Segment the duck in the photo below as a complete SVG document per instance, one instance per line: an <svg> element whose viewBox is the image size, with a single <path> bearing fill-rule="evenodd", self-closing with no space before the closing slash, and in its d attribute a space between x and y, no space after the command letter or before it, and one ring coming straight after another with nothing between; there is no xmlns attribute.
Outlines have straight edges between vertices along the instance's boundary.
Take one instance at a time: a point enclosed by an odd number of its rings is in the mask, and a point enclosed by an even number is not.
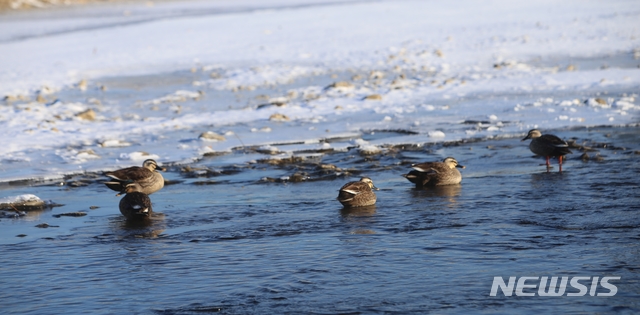
<svg viewBox="0 0 640 315"><path fill-rule="evenodd" d="M125 168L110 172L104 174L112 179L111 181L103 183L109 188L120 193L115 196L119 196L125 193L137 191L149 195L163 188L165 183L162 175L156 170L165 170L159 167L156 161L152 159L148 159L143 162L142 167L137 167L137 166Z"/></svg>
<svg viewBox="0 0 640 315"><path fill-rule="evenodd" d="M457 168L465 169L465 166L460 165L456 159L452 157L447 157L441 162L428 162L417 164L412 164L412 170L407 174L401 175L417 186L418 187L453 185L461 183L462 178L461 174Z"/></svg>
<svg viewBox="0 0 640 315"><path fill-rule="evenodd" d="M531 129L528 133L526 137L521 140L522 141L530 139L532 140L529 145L530 150L535 154L546 158L546 164L547 168L550 168L549 157L557 157L559 162L559 170L562 171L562 163L564 155L573 153L570 150L567 142L554 135L548 134L543 134L537 129Z"/></svg>
<svg viewBox="0 0 640 315"><path fill-rule="evenodd" d="M148 195L140 192L135 191L127 193L120 201L119 206L120 213L129 220L137 220L144 219L150 217L152 212L151 201Z"/></svg>
<svg viewBox="0 0 640 315"><path fill-rule="evenodd" d="M374 205L377 198L373 190L380 190L374 186L373 181L368 177L363 177L358 181L348 182L339 189L339 193L337 199L345 208L358 207L362 207Z"/></svg>

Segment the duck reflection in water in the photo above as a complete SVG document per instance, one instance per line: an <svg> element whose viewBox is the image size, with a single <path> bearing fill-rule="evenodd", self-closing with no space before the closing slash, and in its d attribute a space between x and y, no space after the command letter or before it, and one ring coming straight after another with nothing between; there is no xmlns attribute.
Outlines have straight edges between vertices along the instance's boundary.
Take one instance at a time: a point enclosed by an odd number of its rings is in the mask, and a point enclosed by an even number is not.
<svg viewBox="0 0 640 315"><path fill-rule="evenodd" d="M410 190L411 196L414 198L432 198L442 200L444 196L449 203L449 207L453 207L457 206L457 199L461 194L462 185L459 184L455 185L450 185L430 187L416 187Z"/></svg>
<svg viewBox="0 0 640 315"><path fill-rule="evenodd" d="M531 176L531 181L530 179L532 189L534 189L536 195L540 195L540 191L544 189L544 198L548 199L552 196L563 196L567 184L566 179L571 177L567 173L563 172L543 172L541 173L532 173Z"/></svg>
<svg viewBox="0 0 640 315"><path fill-rule="evenodd" d="M456 185L452 185L429 187L425 187L419 188L417 187L411 190L414 197L431 197L429 196L438 197L456 197L460 196L461 192L462 185L458 184Z"/></svg>
<svg viewBox="0 0 640 315"><path fill-rule="evenodd" d="M143 238L156 238L162 234L165 231L166 227L164 223L164 214L155 212L151 216L143 220L123 220L116 223L116 236L128 238L128 237Z"/></svg>
<svg viewBox="0 0 640 315"><path fill-rule="evenodd" d="M347 217L365 217L374 216L376 213L376 205L369 205L371 206L353 207L343 207L341 210L341 215L346 218Z"/></svg>
<svg viewBox="0 0 640 315"><path fill-rule="evenodd" d="M348 230L348 234L377 234L372 228L375 224L377 220L376 217L376 205L370 205L372 206L352 207L343 207L340 212L344 225Z"/></svg>

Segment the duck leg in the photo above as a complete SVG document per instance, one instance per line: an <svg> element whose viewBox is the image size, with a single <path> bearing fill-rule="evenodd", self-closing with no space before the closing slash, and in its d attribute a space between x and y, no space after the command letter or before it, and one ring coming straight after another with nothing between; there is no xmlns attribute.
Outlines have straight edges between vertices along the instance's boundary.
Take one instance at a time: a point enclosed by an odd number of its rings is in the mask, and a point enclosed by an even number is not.
<svg viewBox="0 0 640 315"><path fill-rule="evenodd" d="M559 171L562 172L562 163L563 157L561 154L558 158L559 162Z"/></svg>

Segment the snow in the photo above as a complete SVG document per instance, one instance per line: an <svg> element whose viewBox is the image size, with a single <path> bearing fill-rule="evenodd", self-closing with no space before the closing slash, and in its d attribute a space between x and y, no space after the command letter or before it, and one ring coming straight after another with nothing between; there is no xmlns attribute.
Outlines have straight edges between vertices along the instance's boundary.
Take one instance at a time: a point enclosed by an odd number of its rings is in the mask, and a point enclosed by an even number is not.
<svg viewBox="0 0 640 315"><path fill-rule="evenodd" d="M152 8L135 3L0 15L0 96L8 96L0 109L0 127L4 134L0 154L0 181L28 178L49 178L70 173L135 165L147 158L176 163L190 162L209 152L228 151L241 146L256 146L265 152L293 153L302 148L324 149L321 139L347 137L358 138L364 133L377 130L409 130L413 134L374 139L358 144L360 152L375 155L383 144L433 142L522 133L531 128L556 129L581 126L638 124L640 73L636 56L640 45L640 11L633 1L491 1L339 1L268 0L264 1L188 1L157 3ZM129 96L100 82L119 82L128 89L127 79L147 75L152 88ZM267 91L262 104L241 104L232 98ZM186 84L169 84L159 79L175 80L184 71L200 76ZM198 141L204 131L226 136L217 141ZM341 150L354 144L332 141L332 149ZM80 114L87 110L95 111L94 120ZM217 99L217 95L229 95L227 99Z"/></svg>
<svg viewBox="0 0 640 315"><path fill-rule="evenodd" d="M11 196L0 198L0 204L12 204L28 202L37 202L41 201L41 199L35 195L31 194L25 194L21 195Z"/></svg>

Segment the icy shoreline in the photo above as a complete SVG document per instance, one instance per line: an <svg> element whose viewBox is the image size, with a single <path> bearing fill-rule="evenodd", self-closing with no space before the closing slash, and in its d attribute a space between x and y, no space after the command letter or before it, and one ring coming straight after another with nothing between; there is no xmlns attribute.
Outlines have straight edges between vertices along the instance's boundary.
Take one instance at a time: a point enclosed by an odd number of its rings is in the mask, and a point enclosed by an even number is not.
<svg viewBox="0 0 640 315"><path fill-rule="evenodd" d="M557 130L595 126L637 126L640 107L637 94L640 86L640 35L636 26L640 13L631 3L563 2L542 1L531 4L514 4L504 0L484 6L475 2L466 3L475 10L461 11L442 3L403 1L307 3L275 0L269 2L213 3L198 1L159 4L151 8L133 4L112 6L102 20L94 17L100 12L90 8L71 12L0 17L0 48L7 53L0 61L0 90L6 97L0 109L0 124L6 139L0 149L0 182L28 179L47 179L138 164L148 156L162 163L188 163L207 155L249 147L263 154L291 154L302 151L344 150L354 146L376 151L388 145L424 143L521 136L529 129Z"/></svg>

